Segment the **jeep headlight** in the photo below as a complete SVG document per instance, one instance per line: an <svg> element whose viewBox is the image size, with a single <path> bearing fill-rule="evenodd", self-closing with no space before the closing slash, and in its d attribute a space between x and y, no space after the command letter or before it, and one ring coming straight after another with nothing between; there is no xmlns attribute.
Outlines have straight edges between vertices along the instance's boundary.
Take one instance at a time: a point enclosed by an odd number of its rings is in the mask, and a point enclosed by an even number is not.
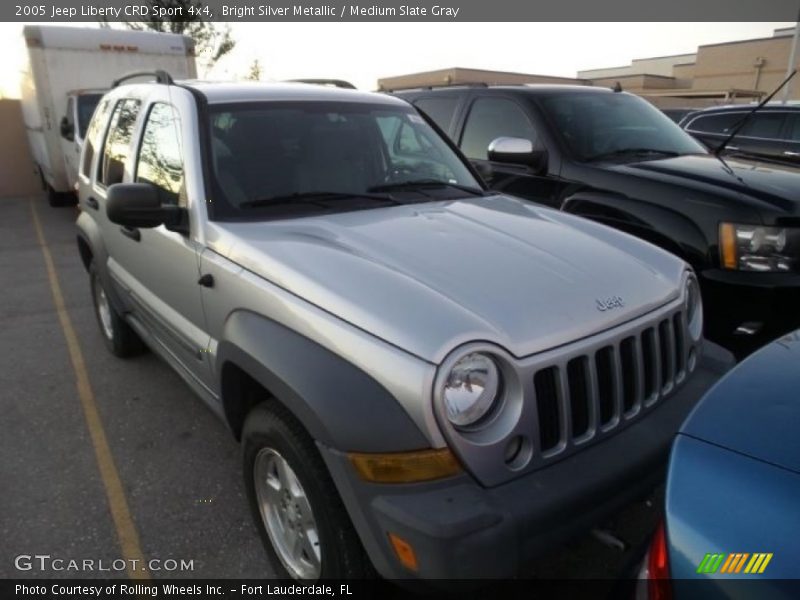
<svg viewBox="0 0 800 600"><path fill-rule="evenodd" d="M727 269L762 272L790 272L795 270L797 258L800 248L800 229L723 223L720 226L720 253L722 266Z"/></svg>
<svg viewBox="0 0 800 600"><path fill-rule="evenodd" d="M699 341L702 335L703 327L703 311L701 294L698 281L694 275L688 277L686 284L686 316L689 333L694 342Z"/></svg>
<svg viewBox="0 0 800 600"><path fill-rule="evenodd" d="M501 383L500 372L494 360L486 354L474 352L464 356L455 363L451 369L444 384L443 398L448 420L457 427L468 427L476 423L490 413L499 395Z"/></svg>

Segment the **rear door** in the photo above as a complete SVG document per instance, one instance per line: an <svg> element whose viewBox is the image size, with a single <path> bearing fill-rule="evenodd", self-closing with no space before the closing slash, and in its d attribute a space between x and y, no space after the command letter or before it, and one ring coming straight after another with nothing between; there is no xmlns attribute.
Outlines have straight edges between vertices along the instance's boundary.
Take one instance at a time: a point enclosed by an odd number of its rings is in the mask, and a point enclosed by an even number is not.
<svg viewBox="0 0 800 600"><path fill-rule="evenodd" d="M104 238L109 248L108 268L112 279L126 300L129 311L153 336L158 343L192 379L210 389L210 373L207 351L208 340L199 282L199 244L195 236L168 230L164 225L152 229L123 227L105 220ZM129 99L119 101L112 116L97 174L95 191L102 212L110 185L125 182L142 182L157 187L163 204L173 204L188 208L191 202L186 187L186 138L194 133L176 104L187 104L183 94L174 104L167 85L144 101Z"/></svg>

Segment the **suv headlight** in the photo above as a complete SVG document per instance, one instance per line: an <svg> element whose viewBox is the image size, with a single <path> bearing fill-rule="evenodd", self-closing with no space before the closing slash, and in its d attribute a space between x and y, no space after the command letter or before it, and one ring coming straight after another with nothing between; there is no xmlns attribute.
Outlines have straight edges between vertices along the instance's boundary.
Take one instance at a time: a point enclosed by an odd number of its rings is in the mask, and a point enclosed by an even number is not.
<svg viewBox="0 0 800 600"><path fill-rule="evenodd" d="M790 272L795 270L796 261L800 247L800 229L723 223L720 226L720 253L722 266L727 269L762 272Z"/></svg>
<svg viewBox="0 0 800 600"><path fill-rule="evenodd" d="M447 417L451 423L457 427L468 427L475 424L488 414L494 406L499 395L501 384L501 378L499 370L494 360L486 354L475 352L466 355L457 361L453 366L448 375L444 385L443 396Z"/></svg>
<svg viewBox="0 0 800 600"><path fill-rule="evenodd" d="M703 309L700 289L698 281L694 275L688 277L686 284L686 316L689 333L693 341L696 342L700 340L703 330Z"/></svg>

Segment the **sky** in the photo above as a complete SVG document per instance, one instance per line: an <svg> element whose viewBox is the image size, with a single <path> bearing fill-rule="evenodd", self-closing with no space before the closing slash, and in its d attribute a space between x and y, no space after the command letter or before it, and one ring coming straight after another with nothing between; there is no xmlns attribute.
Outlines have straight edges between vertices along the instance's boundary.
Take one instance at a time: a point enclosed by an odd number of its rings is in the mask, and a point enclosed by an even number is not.
<svg viewBox="0 0 800 600"><path fill-rule="evenodd" d="M742 39L771 36L774 28L793 25L788 23L394 23L235 23L230 25L237 47L211 70L199 75L217 79L230 79L245 76L254 60L259 60L263 80L321 77L348 80L361 89L376 89L378 78L450 67L464 67L574 77L578 70L628 65L632 59L695 52L698 45ZM19 73L26 59L20 23L0 23L0 47L3 59L0 63L0 97L18 97ZM76 26L93 26L90 22Z"/></svg>

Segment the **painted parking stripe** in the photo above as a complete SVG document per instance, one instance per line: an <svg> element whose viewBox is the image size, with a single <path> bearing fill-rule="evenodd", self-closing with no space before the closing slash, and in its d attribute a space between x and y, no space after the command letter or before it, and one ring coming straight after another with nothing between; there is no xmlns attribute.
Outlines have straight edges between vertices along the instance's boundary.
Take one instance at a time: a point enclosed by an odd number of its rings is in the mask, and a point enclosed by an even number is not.
<svg viewBox="0 0 800 600"><path fill-rule="evenodd" d="M37 213L35 200L31 200L33 221L39 245L42 251L54 303L65 339L76 380L76 385L95 454L96 459L107 498L122 554L128 565L127 572L130 579L150 579L136 528L132 518L121 480L113 459L91 386L80 345L66 307L50 251Z"/></svg>

